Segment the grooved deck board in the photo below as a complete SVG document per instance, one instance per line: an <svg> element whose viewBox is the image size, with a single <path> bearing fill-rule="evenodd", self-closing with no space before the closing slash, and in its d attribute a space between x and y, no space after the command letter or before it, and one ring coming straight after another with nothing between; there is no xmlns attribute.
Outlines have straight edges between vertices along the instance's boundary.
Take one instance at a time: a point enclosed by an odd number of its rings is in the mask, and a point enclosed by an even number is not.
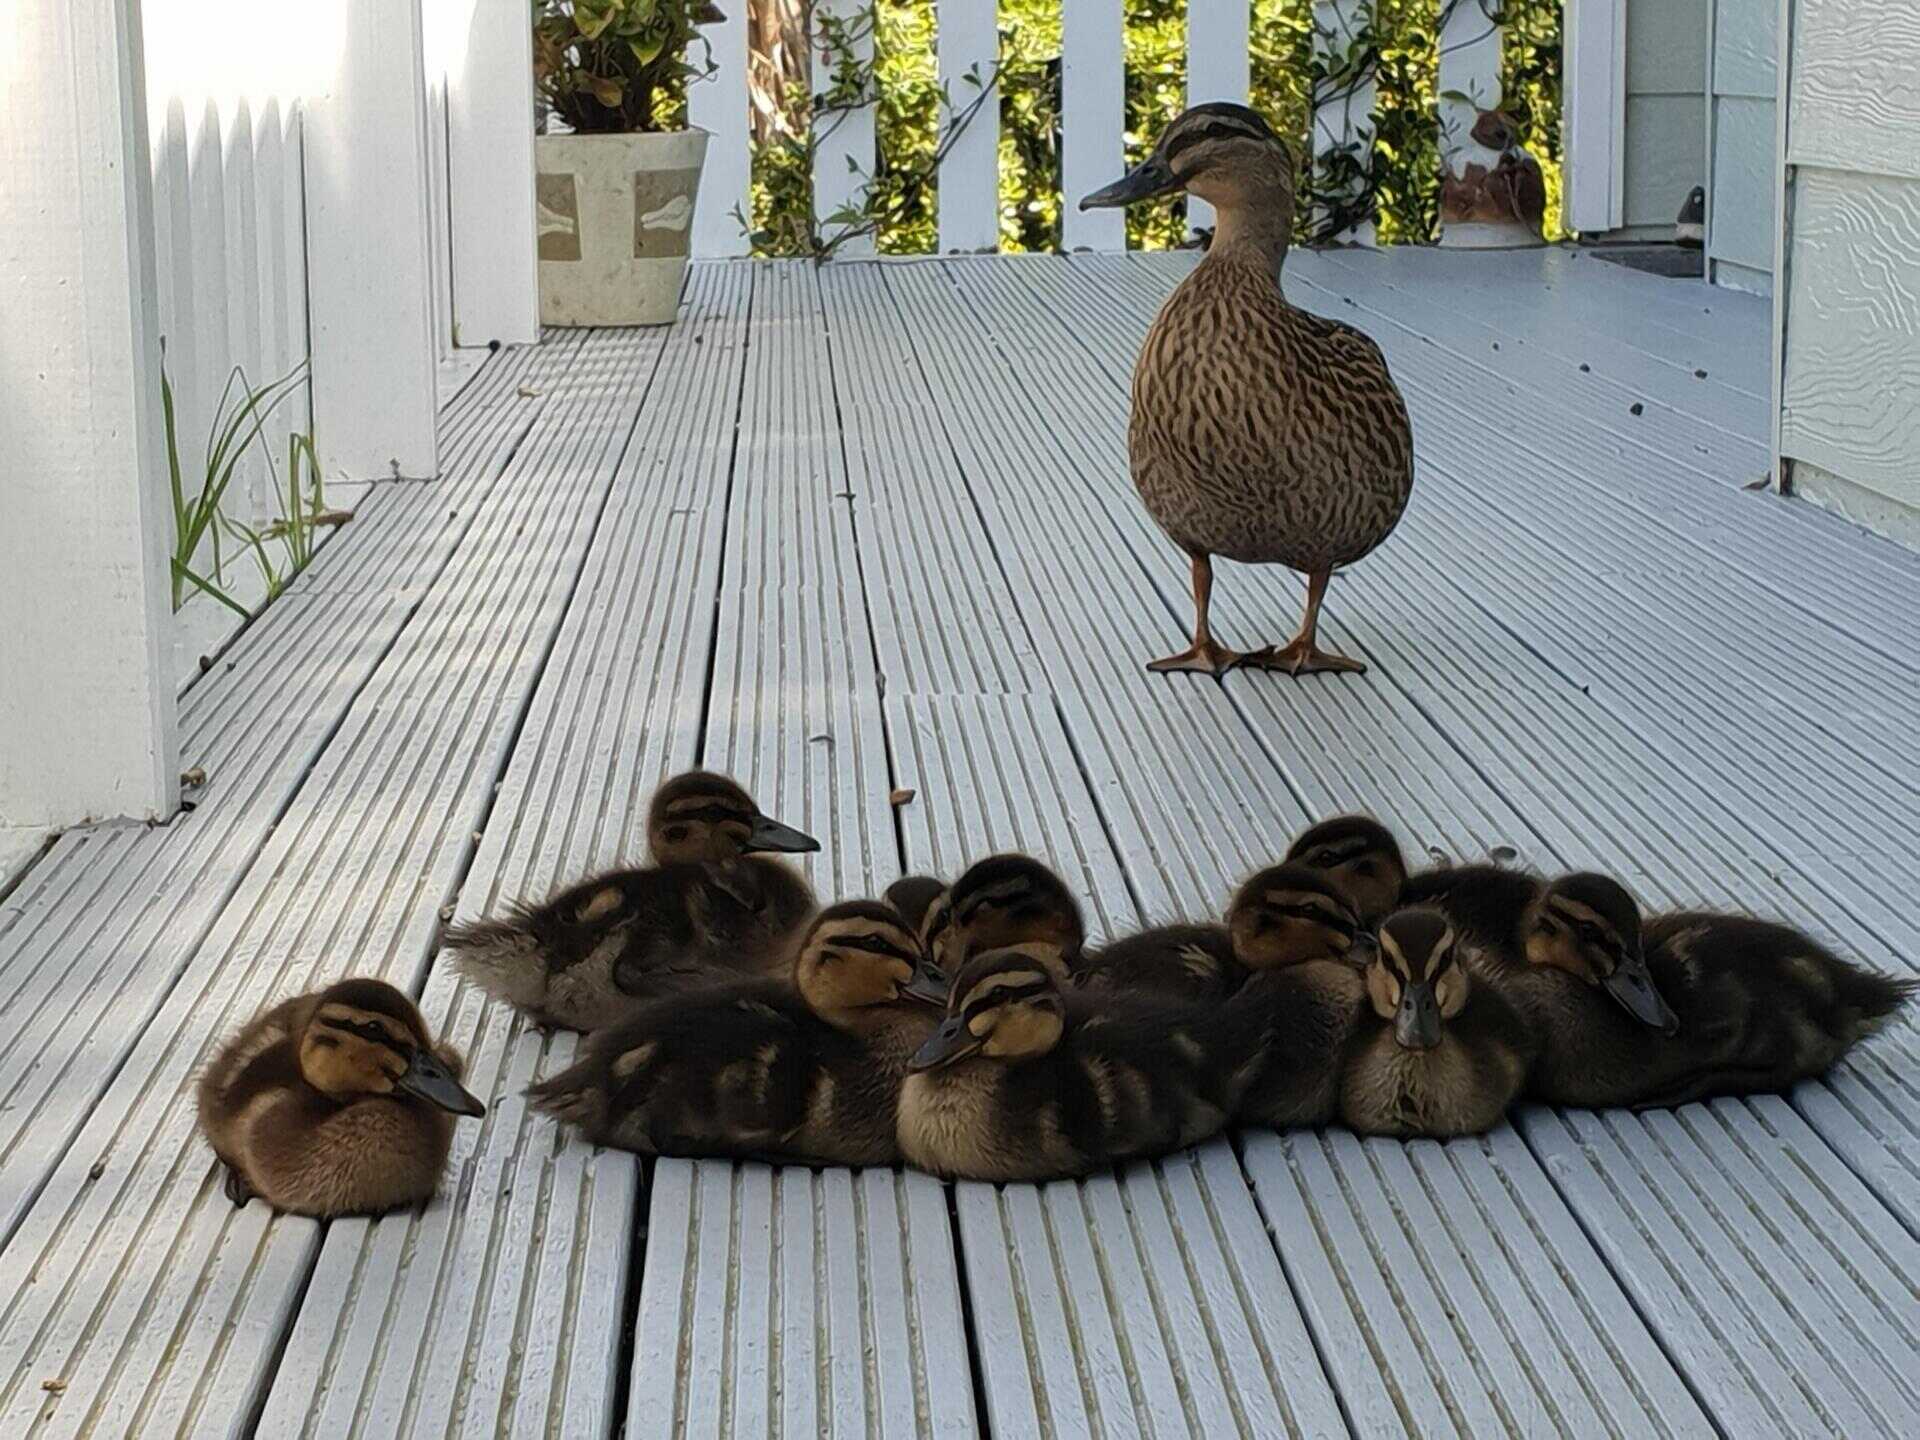
<svg viewBox="0 0 1920 1440"><path fill-rule="evenodd" d="M608 1433L615 1422L630 1253L641 1212L638 1159L567 1142L552 1121L529 1112L519 1092L572 1059L574 1036L544 1037L436 961L422 996L423 1014L468 1054L468 1085L490 1105L484 1121L456 1126L452 1168L471 1179L426 1212L330 1226L263 1417L263 1434L401 1436L444 1422L446 1434ZM644 857L646 807L660 778L694 763L704 702L726 495L746 340L750 279L742 269L697 269L687 314L659 348L659 370L625 455L457 904L456 919L476 919L517 898L536 898L582 874Z"/></svg>
<svg viewBox="0 0 1920 1440"><path fill-rule="evenodd" d="M1764 462L1764 309L1566 254L1468 256L1399 252L1291 256L1289 292L1379 340L1413 408L1421 481L1401 531L1333 587L1327 637L1373 665L1364 679L1149 677L1142 662L1187 643L1187 568L1140 508L1126 471L1126 390L1140 334L1192 255L695 266L688 312L672 331L559 332L492 358L442 410L443 480L376 484L345 531L183 698L184 762L209 769L198 809L166 828L70 832L0 905L0 1430L9 1435L654 1435L1905 1434L1920 1427L1920 1026L1910 1022L1796 1093L1637 1115L1525 1108L1492 1135L1444 1144L1256 1131L1075 1183L946 1186L923 1175L637 1159L588 1147L529 1114L519 1092L574 1053L463 986L434 947L441 907L468 918L642 851L645 802L661 774L697 762L730 770L825 848L803 862L824 898L875 893L903 869L947 873L998 847L1045 855L1079 893L1095 938L1180 914L1209 915L1311 815L1366 806L1396 826L1412 855L1610 868L1654 905L1700 901L1777 913L1881 965L1920 962L1920 769L1905 735L1920 700L1920 560L1809 507L1737 488ZM190 1078L217 1038L269 999L345 969L387 974L465 1049L490 1116L460 1125L444 1194L419 1212L323 1226L227 1205L190 1121ZM1228 565L1215 592L1217 627L1234 644L1283 638L1299 616L1296 576Z"/></svg>
<svg viewBox="0 0 1920 1440"><path fill-rule="evenodd" d="M548 646L572 596L572 586L658 349L658 338L589 337L499 481L479 498L470 529L359 696L207 936L99 1099L0 1256L0 1427L17 1435L228 1433L246 1424L270 1375L321 1235L315 1222L225 1200L211 1155L194 1131L191 1084L221 1036L264 1006L341 972L374 973L417 990L442 908L465 867ZM57 1396L41 1390L48 1377L65 1382ZM446 1182L455 1193L469 1178L459 1171Z"/></svg>

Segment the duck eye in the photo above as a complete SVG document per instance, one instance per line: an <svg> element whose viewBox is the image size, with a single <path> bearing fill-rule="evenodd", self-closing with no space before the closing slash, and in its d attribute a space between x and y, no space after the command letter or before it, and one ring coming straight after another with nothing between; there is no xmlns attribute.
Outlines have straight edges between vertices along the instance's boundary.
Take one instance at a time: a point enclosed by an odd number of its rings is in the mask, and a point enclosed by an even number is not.
<svg viewBox="0 0 1920 1440"><path fill-rule="evenodd" d="M664 837L670 841L677 841L686 838L689 828L685 825L677 824L665 828Z"/></svg>

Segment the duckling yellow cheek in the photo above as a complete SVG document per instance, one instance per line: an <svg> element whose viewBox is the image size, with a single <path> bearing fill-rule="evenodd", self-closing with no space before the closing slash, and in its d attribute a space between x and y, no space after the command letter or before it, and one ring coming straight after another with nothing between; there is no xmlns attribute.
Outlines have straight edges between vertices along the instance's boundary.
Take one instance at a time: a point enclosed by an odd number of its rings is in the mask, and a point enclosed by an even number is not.
<svg viewBox="0 0 1920 1440"><path fill-rule="evenodd" d="M1391 1020L1397 1017L1401 996L1401 988L1397 979L1382 964L1374 964L1367 972L1366 982L1369 999L1379 1018Z"/></svg>

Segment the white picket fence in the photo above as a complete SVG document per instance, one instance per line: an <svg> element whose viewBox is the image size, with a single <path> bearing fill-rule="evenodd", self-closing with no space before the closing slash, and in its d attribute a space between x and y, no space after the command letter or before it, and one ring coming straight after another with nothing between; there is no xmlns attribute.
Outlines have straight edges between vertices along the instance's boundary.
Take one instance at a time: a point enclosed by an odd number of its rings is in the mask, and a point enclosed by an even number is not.
<svg viewBox="0 0 1920 1440"><path fill-rule="evenodd" d="M228 384L236 368L255 391L291 372L307 359L307 288L300 101L269 98L256 114L251 100L204 100L190 116L181 96L166 96L150 125L159 318L174 401L180 458L188 487L197 490L210 432L224 395L230 408L241 390ZM305 383L270 418L259 455L249 455L228 494L228 512L251 522L278 514L276 491L290 433L305 432L311 415Z"/></svg>
<svg viewBox="0 0 1920 1440"><path fill-rule="evenodd" d="M1079 212L1074 200L1120 175L1124 162L1124 0L1062 0L1062 243L1066 249L1124 249L1124 217L1113 211ZM717 69L712 76L688 85L690 119L712 133L692 240L696 255L742 256L751 246L735 212L751 214L746 5L735 4L723 23L704 28ZM937 244L942 252L992 251L998 247L998 107L996 98L980 106L941 162L937 175ZM1249 0L1189 0L1186 39L1188 101L1248 101L1249 83ZM1501 0L1440 0L1439 89L1470 95L1491 109L1500 98ZM998 57L996 0L937 0L938 74L955 111L966 108L979 92L976 79L993 77ZM825 218L852 198L877 161L871 113L850 115L815 156L815 214ZM1371 137L1374 88L1370 78L1314 114L1313 147L1317 156ZM1293 0L1313 12L1319 56L1342 52L1373 25L1374 0ZM1474 116L1460 101L1442 101L1437 116L1443 153L1457 148L1465 159L1489 160L1465 137ZM847 17L862 11L870 0L817 0L816 12ZM1195 200L1188 211L1191 226L1208 226L1207 206ZM1371 226L1362 224L1343 237L1371 243Z"/></svg>

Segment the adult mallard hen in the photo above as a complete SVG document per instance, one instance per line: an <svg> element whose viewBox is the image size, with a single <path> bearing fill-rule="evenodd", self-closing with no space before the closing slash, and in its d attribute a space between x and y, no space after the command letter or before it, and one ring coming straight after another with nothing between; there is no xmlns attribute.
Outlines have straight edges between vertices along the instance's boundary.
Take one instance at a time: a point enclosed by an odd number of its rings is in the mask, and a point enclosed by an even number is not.
<svg viewBox="0 0 1920 1440"><path fill-rule="evenodd" d="M1083 198L1081 208L1125 205L1180 189L1209 201L1217 211L1216 229L1206 257L1169 298L1146 337L1134 374L1129 444L1132 478L1154 520L1191 559L1196 624L1190 649L1149 664L1154 671L1200 670L1218 675L1240 663L1292 673L1365 670L1363 663L1322 650L1315 641L1319 611L1332 572L1367 555L1389 535L1405 510L1414 479L1409 414L1377 345L1354 329L1289 304L1279 283L1294 213L1292 154L1254 110L1235 104L1209 103L1189 109L1166 129L1151 155L1119 181ZM1281 563L1308 578L1305 618L1292 642L1242 654L1214 641L1208 619L1214 555L1249 563Z"/></svg>

